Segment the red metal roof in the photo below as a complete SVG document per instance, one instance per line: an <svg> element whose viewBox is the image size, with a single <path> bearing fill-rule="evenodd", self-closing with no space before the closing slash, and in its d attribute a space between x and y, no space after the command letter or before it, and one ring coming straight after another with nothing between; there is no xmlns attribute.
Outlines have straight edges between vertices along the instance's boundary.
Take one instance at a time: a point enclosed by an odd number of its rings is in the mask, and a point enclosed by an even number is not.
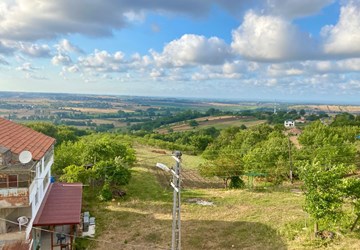
<svg viewBox="0 0 360 250"><path fill-rule="evenodd" d="M18 154L25 150L27 150L31 152L34 160L40 160L51 146L55 143L55 139L33 130L29 128L24 126L5 119L0 117L0 145L10 149L13 153Z"/></svg>
<svg viewBox="0 0 360 250"><path fill-rule="evenodd" d="M45 196L38 213L34 221L33 225L36 226L59 225L67 225L80 224L81 220L82 192L82 183L51 183Z"/></svg>

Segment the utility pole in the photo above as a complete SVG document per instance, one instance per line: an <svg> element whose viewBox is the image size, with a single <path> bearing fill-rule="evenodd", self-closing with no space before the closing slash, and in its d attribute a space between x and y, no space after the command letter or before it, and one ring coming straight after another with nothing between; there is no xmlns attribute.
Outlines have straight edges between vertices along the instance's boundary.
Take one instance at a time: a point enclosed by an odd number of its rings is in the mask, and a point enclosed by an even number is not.
<svg viewBox="0 0 360 250"><path fill-rule="evenodd" d="M171 250L181 250L181 195L180 197L181 191L181 159L182 153L179 151L174 151L172 156L176 162L175 165L175 169L170 169L165 165L161 163L157 163L156 166L167 172L171 172L173 176L173 180L169 183L173 188L173 210L172 233L172 243Z"/></svg>

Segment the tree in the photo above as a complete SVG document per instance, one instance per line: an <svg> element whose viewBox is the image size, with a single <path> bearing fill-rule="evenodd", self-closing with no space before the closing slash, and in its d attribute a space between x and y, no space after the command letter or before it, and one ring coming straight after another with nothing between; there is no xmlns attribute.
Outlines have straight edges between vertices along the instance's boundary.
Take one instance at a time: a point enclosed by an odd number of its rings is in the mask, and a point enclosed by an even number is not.
<svg viewBox="0 0 360 250"><path fill-rule="evenodd" d="M90 183L89 182L89 178L91 174L90 170L85 169L83 166L70 165L63 169L63 174L60 178L61 181L64 181L69 183L80 182L84 184Z"/></svg>
<svg viewBox="0 0 360 250"><path fill-rule="evenodd" d="M195 136L191 136L190 139L191 144L199 151L201 152L205 150L209 143L213 141L213 138L211 136L207 135L193 135Z"/></svg>
<svg viewBox="0 0 360 250"><path fill-rule="evenodd" d="M289 143L288 138L279 132L272 132L269 136L267 140L262 141L256 144L249 152L245 154L243 158L245 171L250 172L257 172L264 173L276 183L280 183L286 178L289 171L288 155L289 153Z"/></svg>
<svg viewBox="0 0 360 250"><path fill-rule="evenodd" d="M199 123L195 120L191 120L187 123L189 123L189 126L194 127L200 126L199 125Z"/></svg>
<svg viewBox="0 0 360 250"><path fill-rule="evenodd" d="M319 229L319 222L324 221L330 221L332 222L339 218L341 214L341 207L343 202L344 192L343 194L344 177L352 168L352 166L343 164L326 165L322 165L315 161L310 164L307 164L301 168L300 176L303 182L305 193L305 210L315 219L314 230L315 236Z"/></svg>
<svg viewBox="0 0 360 250"><path fill-rule="evenodd" d="M242 161L241 160L241 155L237 154L231 148L227 147L228 148L223 149L220 153L216 159L207 161L206 163L199 166L199 172L202 176L207 177L212 177L216 176L224 180L224 187L227 188L229 180L234 180L236 183L231 184L232 187L241 187L242 185L238 184L244 182L240 179L234 177L238 177L244 174Z"/></svg>
<svg viewBox="0 0 360 250"><path fill-rule="evenodd" d="M67 166L74 165L80 166L83 164L82 157L82 153L85 146L82 142L72 142L68 141L61 144L57 147L55 149L55 154L54 163L52 169L52 170L55 174L59 175L63 174L63 169L67 167Z"/></svg>
<svg viewBox="0 0 360 250"><path fill-rule="evenodd" d="M354 144L355 140L355 135L357 134L358 128L354 127L332 127L324 125L319 122L315 122L308 126L307 126L299 138L302 148L294 155L296 163L294 164L299 166L310 163L315 159L319 162L320 165L325 165L344 164L351 165L355 163L356 152L356 148Z"/></svg>
<svg viewBox="0 0 360 250"><path fill-rule="evenodd" d="M351 227L351 231L353 231L357 223L360 218L360 179L358 178L348 178L344 180L344 192L346 197L350 199L353 206L355 215L357 216Z"/></svg>
<svg viewBox="0 0 360 250"><path fill-rule="evenodd" d="M200 167L199 172L204 176L216 176L222 178L226 187L228 180L239 181L234 177L238 177L244 174L246 170L244 162L244 156L254 148L259 143L267 139L273 130L269 125L260 125L241 131L239 127L234 128L230 128L223 130L218 138L204 151L203 155L207 162Z"/></svg>
<svg viewBox="0 0 360 250"><path fill-rule="evenodd" d="M131 177L131 173L129 169L125 166L124 162L119 158L114 159L116 160L104 161L98 162L94 167L94 173L95 179L104 181L104 183L108 183L111 186L116 186L125 185L129 183Z"/></svg>

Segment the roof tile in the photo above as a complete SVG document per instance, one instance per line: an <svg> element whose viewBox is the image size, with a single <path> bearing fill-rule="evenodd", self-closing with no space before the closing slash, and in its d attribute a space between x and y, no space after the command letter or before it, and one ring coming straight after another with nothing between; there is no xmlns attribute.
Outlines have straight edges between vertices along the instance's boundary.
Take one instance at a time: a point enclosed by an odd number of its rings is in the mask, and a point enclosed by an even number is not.
<svg viewBox="0 0 360 250"><path fill-rule="evenodd" d="M13 153L18 154L22 151L27 150L31 152L34 160L40 160L44 155L47 150L55 143L55 139L33 130L29 128L24 126L5 119L0 117L0 145L9 148Z"/></svg>

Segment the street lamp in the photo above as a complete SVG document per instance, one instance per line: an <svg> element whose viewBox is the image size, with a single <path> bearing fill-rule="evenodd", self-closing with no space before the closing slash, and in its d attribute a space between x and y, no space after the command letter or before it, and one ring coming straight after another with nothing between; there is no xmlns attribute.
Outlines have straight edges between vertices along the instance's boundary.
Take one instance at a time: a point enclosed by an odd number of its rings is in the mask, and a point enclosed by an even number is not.
<svg viewBox="0 0 360 250"><path fill-rule="evenodd" d="M180 191L181 191L180 187L181 178L180 180L181 174L180 176L181 165L180 167L182 153L179 151L174 151L172 156L176 162L175 166L175 170L170 168L165 165L161 163L156 163L156 167L160 168L166 172L170 172L172 174L173 178L172 182L170 184L173 188L173 212L172 233L172 245L171 250L181 250L181 212L180 207L181 209Z"/></svg>

